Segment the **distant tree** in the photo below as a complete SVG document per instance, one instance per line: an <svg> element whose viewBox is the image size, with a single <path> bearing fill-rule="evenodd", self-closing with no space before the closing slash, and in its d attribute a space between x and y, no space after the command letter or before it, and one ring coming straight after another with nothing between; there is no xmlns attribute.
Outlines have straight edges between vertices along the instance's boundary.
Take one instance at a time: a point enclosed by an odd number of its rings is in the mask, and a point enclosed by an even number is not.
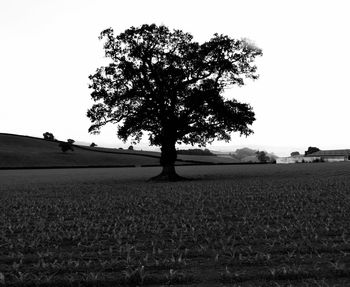
<svg viewBox="0 0 350 287"><path fill-rule="evenodd" d="M93 141L90 145L90 147L96 147L97 145L97 143L96 145Z"/></svg>
<svg viewBox="0 0 350 287"><path fill-rule="evenodd" d="M252 149L248 148L240 148L242 149L237 149L233 155L233 157L239 160L243 160L241 159L245 158L249 156L254 156L257 154L257 150Z"/></svg>
<svg viewBox="0 0 350 287"><path fill-rule="evenodd" d="M293 157L295 156L299 156L301 154L297 151L293 152L289 155Z"/></svg>
<svg viewBox="0 0 350 287"><path fill-rule="evenodd" d="M72 143L68 142L60 142L58 146L61 148L62 152L67 152L69 150L74 151Z"/></svg>
<svg viewBox="0 0 350 287"><path fill-rule="evenodd" d="M131 144L128 148L128 150L134 150L134 148Z"/></svg>
<svg viewBox="0 0 350 287"><path fill-rule="evenodd" d="M71 144L74 144L75 140L71 139L67 139L67 142Z"/></svg>
<svg viewBox="0 0 350 287"><path fill-rule="evenodd" d="M180 30L170 31L166 26L153 24L133 27L116 36L111 28L104 30L99 37L106 40L104 45L105 55L111 59L110 65L97 69L96 73L90 76L92 93L91 97L96 102L87 114L93 124L88 131L98 133L101 127L108 123L119 123L118 136L125 141L131 136L137 142L141 139L144 132L148 132L150 144L161 147L161 155L160 162L163 167L162 173L154 179L175 180L181 179L175 171L174 163L177 157L175 143L196 144L204 146L215 139L229 141L233 132L238 132L242 135L248 136L253 132L249 127L255 119L251 106L234 100L226 100L223 96L226 87L235 85L243 86L246 78L258 79L254 62L255 58L262 55L262 51L248 40L236 40L224 35L215 34L212 39L202 44L193 41L193 36Z"/></svg>
<svg viewBox="0 0 350 287"><path fill-rule="evenodd" d="M43 132L43 136L45 140L54 141L55 139L53 134L49 132L45 132L44 134Z"/></svg>
<svg viewBox="0 0 350 287"><path fill-rule="evenodd" d="M266 152L264 151L257 151L256 153L257 159L258 157L259 162L265 163L270 161L270 158L268 157Z"/></svg>
<svg viewBox="0 0 350 287"><path fill-rule="evenodd" d="M310 146L306 152L305 150L305 155L309 155L318 151L320 151L320 149L316 147L312 147Z"/></svg>

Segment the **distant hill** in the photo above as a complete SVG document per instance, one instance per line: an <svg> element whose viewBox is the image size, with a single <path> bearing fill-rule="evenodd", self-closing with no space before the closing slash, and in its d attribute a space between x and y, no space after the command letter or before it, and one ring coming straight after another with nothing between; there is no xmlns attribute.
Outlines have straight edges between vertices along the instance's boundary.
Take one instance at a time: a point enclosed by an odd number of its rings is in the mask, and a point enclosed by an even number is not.
<svg viewBox="0 0 350 287"><path fill-rule="evenodd" d="M59 142L49 141L40 138L18 135L0 133L0 168L32 168L59 167L84 167L89 166L93 167L102 166L136 166L159 165L160 152L153 152L130 150L122 150L109 148L80 146L74 145L74 151L68 151L64 154L58 146ZM213 160L214 156L201 156L179 155L176 164L225 163L230 163L230 160L222 159L224 160L217 159Z"/></svg>
<svg viewBox="0 0 350 287"><path fill-rule="evenodd" d="M237 163L236 159L230 158L218 157L210 155L190 155L178 154L177 157L179 161L178 164L189 163L195 163L202 164L200 163L219 164L224 164ZM134 150L122 149L118 149L98 147L93 147L81 146L82 149L94 151L99 151L109 153L132 154L137 155L150 156L160 158L160 152L150 151Z"/></svg>
<svg viewBox="0 0 350 287"><path fill-rule="evenodd" d="M245 148L236 149L236 151L230 152L226 152L212 151L216 156L220 157L231 158L231 160L235 161L238 163L258 163L259 161L257 155L258 150L249 148L247 147L243 147ZM270 161L274 161L277 157L274 153L265 152Z"/></svg>
<svg viewBox="0 0 350 287"><path fill-rule="evenodd" d="M159 164L159 157L154 156L152 157L135 154L136 155L124 154L112 154L101 152L95 152L85 149L83 149L78 146L74 146L74 152L68 151L64 153L58 148L58 142L48 141L43 139L31 137L5 134L0 134L0 168L11 167L47 167L92 166L119 166L142 165L155 165Z"/></svg>

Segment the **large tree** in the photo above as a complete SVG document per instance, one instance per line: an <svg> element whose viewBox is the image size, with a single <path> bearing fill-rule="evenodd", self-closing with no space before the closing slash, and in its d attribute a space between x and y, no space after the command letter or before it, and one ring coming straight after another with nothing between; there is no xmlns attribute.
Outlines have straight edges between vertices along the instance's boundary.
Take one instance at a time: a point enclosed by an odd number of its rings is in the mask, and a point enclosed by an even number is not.
<svg viewBox="0 0 350 287"><path fill-rule="evenodd" d="M102 31L99 38L104 40L105 56L110 59L110 63L97 69L96 73L90 76L91 97L96 103L88 111L87 115L93 123L88 132L98 133L101 127L108 123L118 123L118 136L125 141L129 138L139 142L144 132L148 133L150 144L161 147L160 163L163 167L162 173L157 177L172 180L178 179L174 166L177 156L175 145L177 143L206 145L215 139L229 141L233 131L247 136L252 133L250 126L255 119L253 110L249 104L241 103L234 99L228 100L223 97L225 87L236 85L241 86L245 84L245 78L258 79L254 62L256 57L262 55L262 51L247 40L236 40L224 35L215 34L210 40L201 44L193 40L193 36L180 30L170 30L165 26L152 24L139 27L132 27L116 36L111 28Z"/></svg>

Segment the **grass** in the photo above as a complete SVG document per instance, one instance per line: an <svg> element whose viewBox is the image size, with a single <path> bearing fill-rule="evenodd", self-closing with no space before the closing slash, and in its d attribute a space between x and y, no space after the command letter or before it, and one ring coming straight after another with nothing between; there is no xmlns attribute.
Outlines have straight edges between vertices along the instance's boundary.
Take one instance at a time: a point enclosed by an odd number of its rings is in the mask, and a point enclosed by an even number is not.
<svg viewBox="0 0 350 287"><path fill-rule="evenodd" d="M74 152L69 151L65 153L62 152L58 146L58 142L52 142L41 139L21 136L1 134L0 137L0 167L41 167L64 166L103 166L114 165L118 166L131 165L154 165L159 164L159 159L145 156L124 154L113 154L101 153L80 149L76 146Z"/></svg>
<svg viewBox="0 0 350 287"><path fill-rule="evenodd" d="M173 183L144 183L149 177L158 173L159 168L0 171L0 271L7 286L27 286L40 283L49 286L79 286L153 285L176 284L180 286L191 284L209 284L205 286L222 286L227 283L236 286L350 286L350 165L346 163L314 164L279 166L272 165L178 167L179 175L194 177L192 181Z"/></svg>
<svg viewBox="0 0 350 287"><path fill-rule="evenodd" d="M16 135L4 134L0 134L0 168L58 167L115 166L140 166L159 165L160 153L156 152L141 151L119 150L110 148L106 148L94 147L96 148L74 146L74 152L68 151L65 153L61 152L57 142L52 142L37 138ZM234 160L212 156L189 156L181 155L176 163L178 165L208 162L211 163L230 163Z"/></svg>

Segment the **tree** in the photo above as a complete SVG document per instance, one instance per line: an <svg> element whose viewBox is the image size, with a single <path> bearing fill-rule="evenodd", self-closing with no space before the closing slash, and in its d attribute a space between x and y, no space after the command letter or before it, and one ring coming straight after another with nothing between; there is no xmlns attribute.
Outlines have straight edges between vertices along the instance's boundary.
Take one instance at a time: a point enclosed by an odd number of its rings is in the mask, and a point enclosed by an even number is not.
<svg viewBox="0 0 350 287"><path fill-rule="evenodd" d="M71 144L72 146L74 144L75 140L71 139L67 139L67 142Z"/></svg>
<svg viewBox="0 0 350 287"><path fill-rule="evenodd" d="M259 162L265 163L271 160L270 159L269 157L268 157L266 152L264 151L257 151L256 153L257 159L258 157Z"/></svg>
<svg viewBox="0 0 350 287"><path fill-rule="evenodd" d="M43 132L43 136L45 140L54 141L55 139L53 134L49 132L45 132L44 134Z"/></svg>
<svg viewBox="0 0 350 287"><path fill-rule="evenodd" d="M67 141L69 142L60 142L58 146L61 148L62 152L65 152L69 150L74 151L73 146L72 144L74 143Z"/></svg>
<svg viewBox="0 0 350 287"><path fill-rule="evenodd" d="M134 150L134 148L131 144L128 148L128 150Z"/></svg>
<svg viewBox="0 0 350 287"><path fill-rule="evenodd" d="M174 166L177 156L175 145L180 143L205 146L215 139L229 141L233 132L238 132L242 135L248 136L253 132L250 127L254 120L254 113L250 105L234 100L227 100L223 97L224 89L229 86L236 85L241 86L245 84L245 78L258 79L254 62L256 57L262 55L262 51L246 39L236 40L224 35L215 34L210 40L201 44L192 40L193 36L180 30L171 31L165 26L152 24L139 27L132 27L116 36L111 28L102 31L99 38L105 40L104 46L105 54L111 61L108 65L100 67L90 78L91 97L96 103L88 110L87 115L92 122L89 132L98 133L101 127L108 123L119 123L117 136L125 141L130 137L136 142L140 141L144 132L148 133L150 144L161 147L161 155L160 162L163 167L162 173L155 179L178 180Z"/></svg>
<svg viewBox="0 0 350 287"><path fill-rule="evenodd" d="M97 145L97 143L96 145L93 141L90 145L90 147L96 147Z"/></svg>
<svg viewBox="0 0 350 287"><path fill-rule="evenodd" d="M316 152L319 151L320 151L320 149L316 147L312 147L310 146L306 152L305 150L305 156Z"/></svg>
<svg viewBox="0 0 350 287"><path fill-rule="evenodd" d="M293 152L289 155L292 157L298 156L301 154L297 151Z"/></svg>
<svg viewBox="0 0 350 287"><path fill-rule="evenodd" d="M257 154L257 150L252 149L245 147L246 148L236 149L236 150L233 157L239 160L241 160L246 157L251 156L256 156Z"/></svg>

